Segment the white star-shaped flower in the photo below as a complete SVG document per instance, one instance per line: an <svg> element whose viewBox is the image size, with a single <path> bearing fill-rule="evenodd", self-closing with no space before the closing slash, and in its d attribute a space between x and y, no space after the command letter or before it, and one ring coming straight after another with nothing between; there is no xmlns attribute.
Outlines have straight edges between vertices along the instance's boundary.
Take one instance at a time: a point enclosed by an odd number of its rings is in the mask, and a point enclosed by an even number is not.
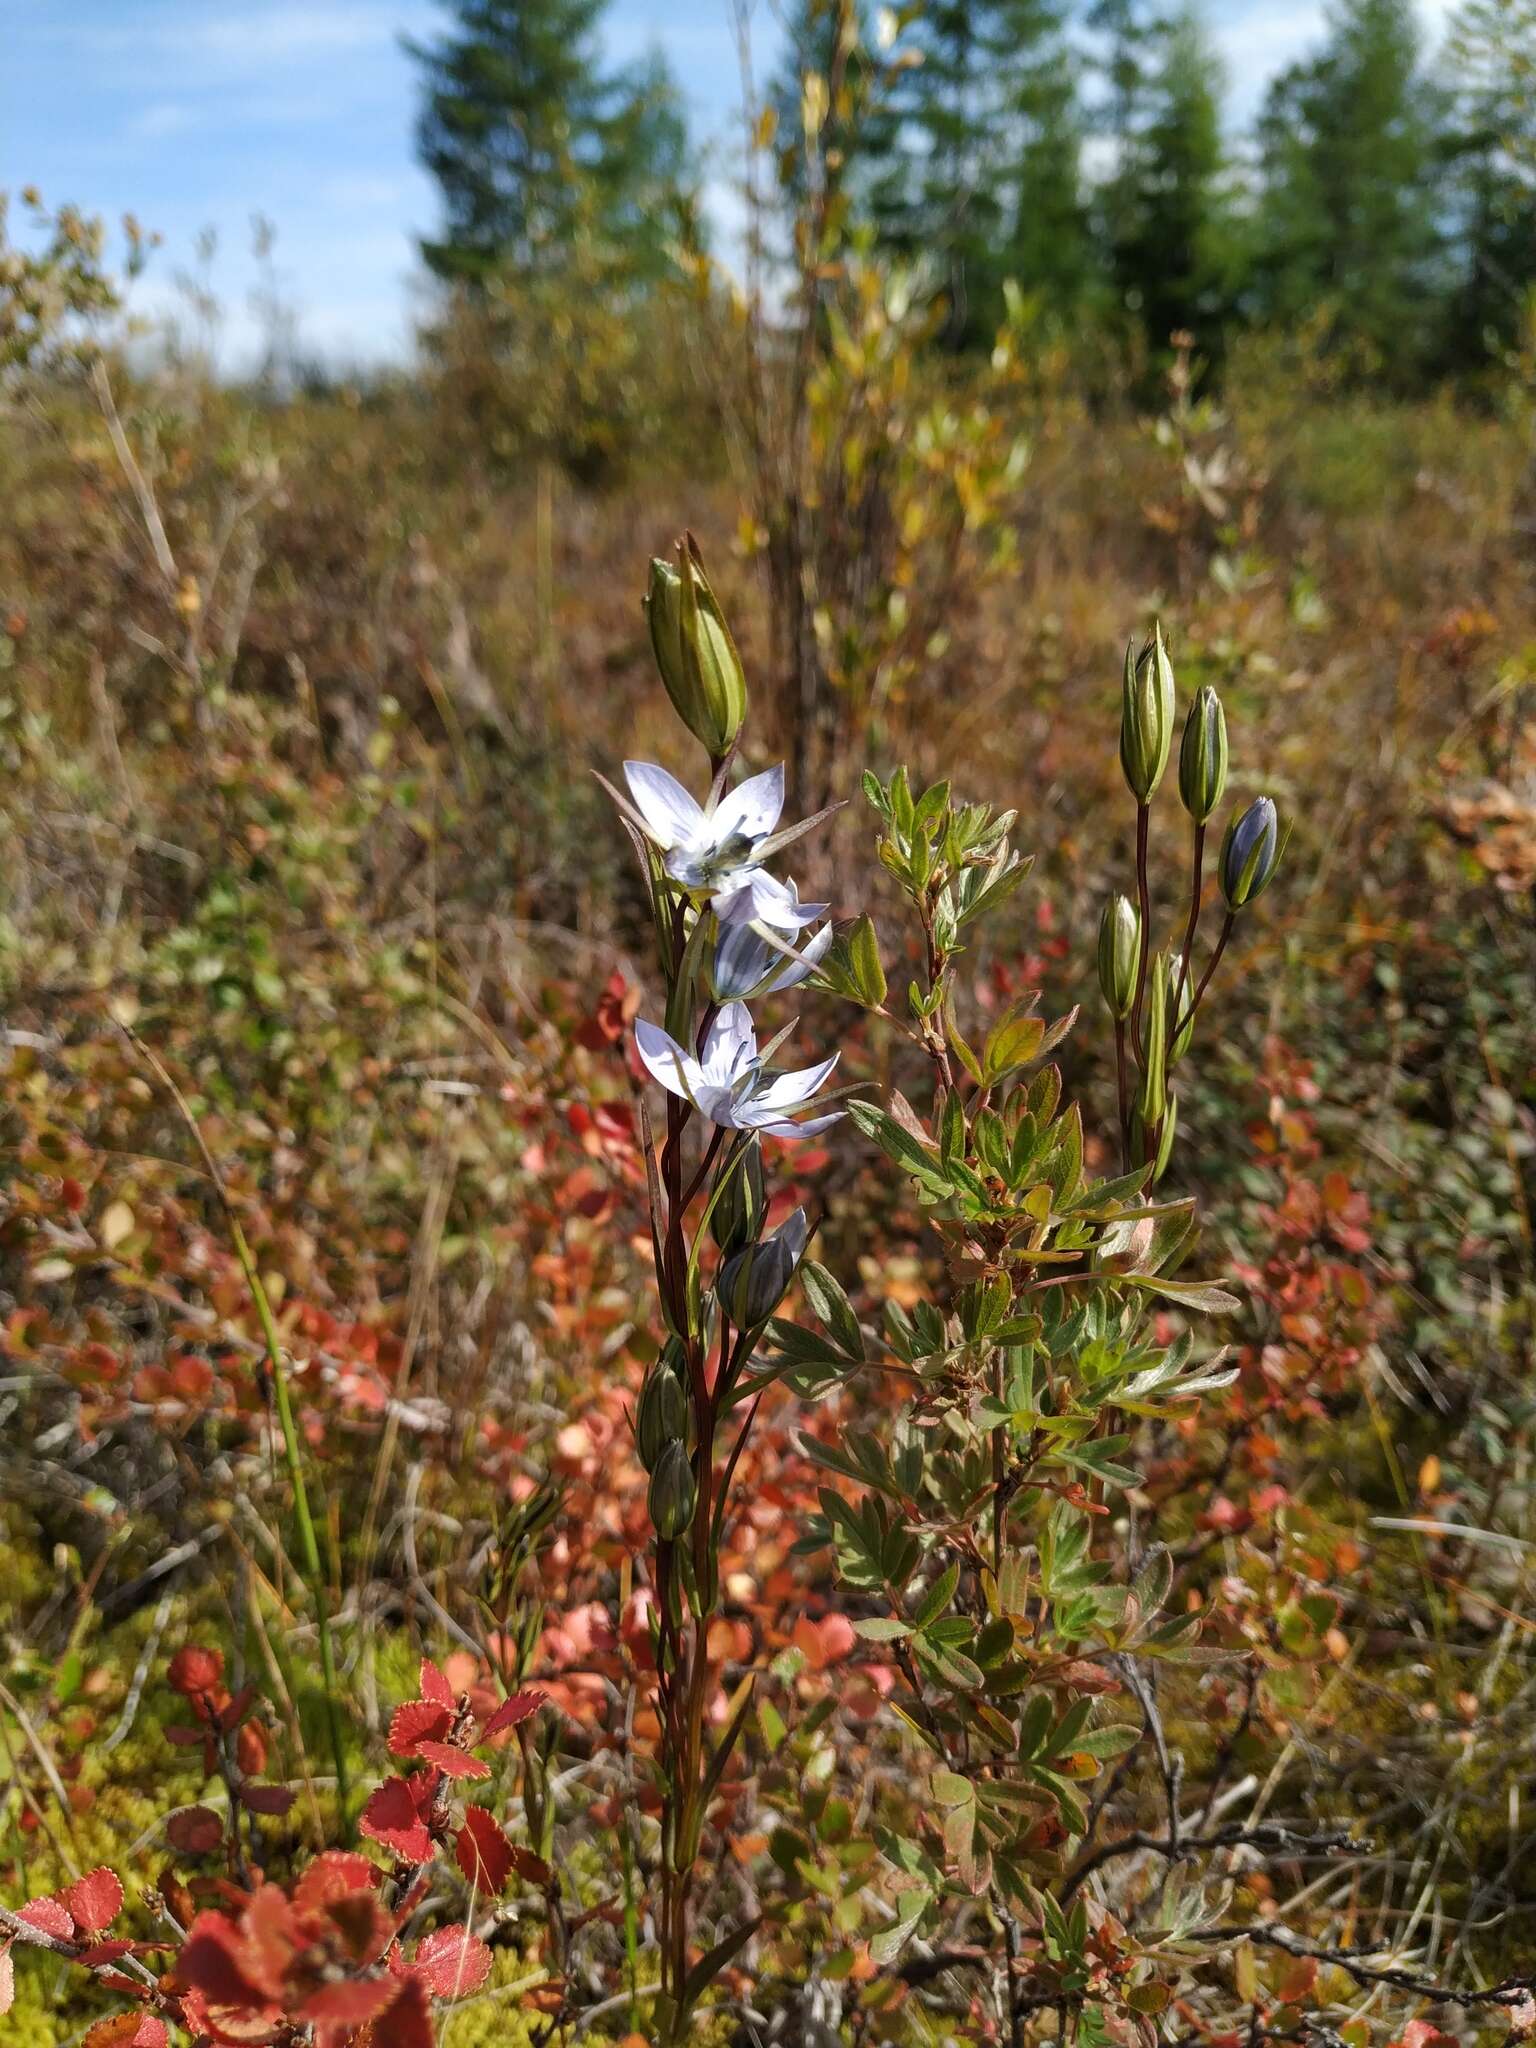
<svg viewBox="0 0 1536 2048"><path fill-rule="evenodd" d="M791 1113L806 1108L837 1066L838 1055L795 1073L773 1073L763 1067L752 1018L744 1002L728 1002L710 1024L700 1056L694 1058L663 1029L642 1019L634 1025L639 1058L656 1081L694 1106L710 1121L723 1128L762 1132L782 1138L807 1138L836 1122L842 1113L837 1111L796 1122Z"/></svg>
<svg viewBox="0 0 1536 2048"><path fill-rule="evenodd" d="M796 932L815 922L829 906L800 903L796 888L769 875L760 863L818 821L814 818L783 832L775 832L784 803L783 765L751 777L701 806L673 776L655 764L626 760L624 767L638 825L664 855L665 872L691 892L708 896L722 923L758 923L776 930Z"/></svg>

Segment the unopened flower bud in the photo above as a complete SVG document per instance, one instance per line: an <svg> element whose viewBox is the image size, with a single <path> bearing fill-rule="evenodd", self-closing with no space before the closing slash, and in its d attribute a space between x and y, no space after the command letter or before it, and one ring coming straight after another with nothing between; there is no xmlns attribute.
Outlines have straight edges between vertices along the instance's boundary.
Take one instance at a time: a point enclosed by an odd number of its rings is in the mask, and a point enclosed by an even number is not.
<svg viewBox="0 0 1536 2048"><path fill-rule="evenodd" d="M680 1439L674 1439L664 1449L651 1477L648 1493L648 1512L659 1537L672 1541L685 1533L692 1521L696 1504L697 1486L686 1446Z"/></svg>
<svg viewBox="0 0 1536 2048"><path fill-rule="evenodd" d="M739 1153L722 1169L724 1184L710 1214L711 1235L722 1256L728 1257L755 1243L761 1230L766 1206L762 1172L761 1141L755 1134L747 1140Z"/></svg>
<svg viewBox="0 0 1536 2048"><path fill-rule="evenodd" d="M1159 624L1137 657L1127 648L1124 670L1120 754L1127 783L1140 804L1147 804L1161 779L1169 756L1175 708L1175 679Z"/></svg>
<svg viewBox="0 0 1536 2048"><path fill-rule="evenodd" d="M677 566L653 558L645 605L656 662L669 696L681 720L716 761L730 752L746 714L746 687L742 661L704 572L691 534L677 544Z"/></svg>
<svg viewBox="0 0 1536 2048"><path fill-rule="evenodd" d="M1213 813L1225 789L1228 763L1228 746L1224 710L1216 690L1208 684L1197 693L1187 717L1182 740L1179 768L1179 785L1182 802L1196 824L1203 826Z"/></svg>
<svg viewBox="0 0 1536 2048"><path fill-rule="evenodd" d="M1149 977L1145 1018L1144 1070L1136 1108L1149 1132L1162 1120L1166 1106L1166 1079L1169 988L1166 956L1160 953L1153 960Z"/></svg>
<svg viewBox="0 0 1536 2048"><path fill-rule="evenodd" d="M636 1437L639 1456L647 1471L655 1471L669 1442L686 1442L688 1420L687 1397L680 1377L665 1352L648 1373L641 1392L636 1419Z"/></svg>
<svg viewBox="0 0 1536 2048"><path fill-rule="evenodd" d="M1123 894L1118 894L1107 902L1101 915L1099 930L1097 963L1099 984L1104 1001L1114 1017L1121 1021L1130 1015L1133 1006L1141 956L1141 928L1138 908Z"/></svg>
<svg viewBox="0 0 1536 2048"><path fill-rule="evenodd" d="M1279 862L1282 847L1277 809L1271 798L1263 795L1230 819L1223 842L1220 859L1220 887L1229 909L1235 912L1254 900L1270 882Z"/></svg>
<svg viewBox="0 0 1536 2048"><path fill-rule="evenodd" d="M766 1323L788 1290L810 1234L804 1211L798 1208L782 1226L759 1244L746 1246L724 1262L715 1289L722 1309L740 1329L753 1330Z"/></svg>

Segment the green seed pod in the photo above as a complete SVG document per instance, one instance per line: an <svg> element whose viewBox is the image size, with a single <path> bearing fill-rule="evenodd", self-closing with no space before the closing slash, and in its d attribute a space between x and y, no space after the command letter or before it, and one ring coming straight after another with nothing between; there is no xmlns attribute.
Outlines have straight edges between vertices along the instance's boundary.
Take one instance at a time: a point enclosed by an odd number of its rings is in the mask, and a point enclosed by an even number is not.
<svg viewBox="0 0 1536 2048"><path fill-rule="evenodd" d="M672 704L685 725L716 761L724 757L734 744L746 714L747 700L744 670L734 642L704 572L698 550L690 535L677 543L677 566L653 558L645 605L656 662Z"/></svg>
<svg viewBox="0 0 1536 2048"><path fill-rule="evenodd" d="M1122 893L1106 902L1099 926L1097 965L1101 994L1112 1015L1122 1021L1131 1014L1141 957L1141 931L1139 911L1134 903Z"/></svg>
<svg viewBox="0 0 1536 2048"><path fill-rule="evenodd" d="M1216 690L1208 684L1198 692L1188 714L1181 744L1179 785L1182 802L1197 826L1206 824L1224 792L1228 765L1228 745L1224 710Z"/></svg>
<svg viewBox="0 0 1536 2048"><path fill-rule="evenodd" d="M755 1242L762 1228L766 1205L763 1180L760 1137L753 1135L745 1143L740 1153L720 1170L725 1182L710 1215L711 1236L722 1255L729 1256Z"/></svg>
<svg viewBox="0 0 1536 2048"><path fill-rule="evenodd" d="M1219 872L1221 890L1229 909L1235 912L1257 898L1267 886L1276 871L1283 849L1276 806L1269 796L1260 797L1240 813L1234 813L1228 825L1221 850Z"/></svg>
<svg viewBox="0 0 1536 2048"><path fill-rule="evenodd" d="M1145 1013L1144 1067L1137 1108L1149 1132L1162 1120L1166 1105L1167 1036L1169 995L1166 955L1159 953L1153 960L1149 977Z"/></svg>
<svg viewBox="0 0 1536 2048"><path fill-rule="evenodd" d="M672 1442L686 1442L688 1419L687 1396L681 1380L664 1354L648 1373L642 1388L636 1418L636 1438L639 1455L647 1471L655 1470L667 1445Z"/></svg>
<svg viewBox="0 0 1536 2048"><path fill-rule="evenodd" d="M1184 1056L1192 1040L1194 1019L1191 1009L1192 977L1185 972L1181 953L1170 952L1167 959L1167 976L1169 989L1168 1060L1170 1067Z"/></svg>
<svg viewBox="0 0 1536 2048"><path fill-rule="evenodd" d="M1127 647L1124 671L1120 744L1121 763L1129 787L1140 804L1148 803L1162 777L1169 756L1175 708L1175 678L1158 623L1138 657Z"/></svg>
<svg viewBox="0 0 1536 2048"><path fill-rule="evenodd" d="M685 1444L676 1438L665 1447L651 1477L648 1495L648 1511L658 1536L671 1541L686 1532L693 1518L697 1495L696 1482Z"/></svg>
<svg viewBox="0 0 1536 2048"><path fill-rule="evenodd" d="M1170 1160L1175 1138L1178 1118L1178 1098L1170 1093L1162 1123L1156 1160L1150 1182L1154 1186L1163 1178Z"/></svg>

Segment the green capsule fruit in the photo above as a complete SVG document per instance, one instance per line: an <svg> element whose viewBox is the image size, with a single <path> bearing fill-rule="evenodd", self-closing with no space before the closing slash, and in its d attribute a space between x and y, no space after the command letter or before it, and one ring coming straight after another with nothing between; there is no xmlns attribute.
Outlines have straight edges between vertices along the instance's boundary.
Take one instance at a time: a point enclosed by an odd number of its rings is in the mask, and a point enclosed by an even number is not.
<svg viewBox="0 0 1536 2048"><path fill-rule="evenodd" d="M1145 1017L1144 1069L1136 1107L1149 1132L1161 1121L1167 1104L1166 1081L1169 992L1166 955L1159 953L1152 962L1148 983Z"/></svg>
<svg viewBox="0 0 1536 2048"><path fill-rule="evenodd" d="M1216 690L1208 684L1199 691L1186 718L1179 763L1179 784L1181 800L1195 823L1203 826L1213 814L1224 792L1228 767L1228 745L1224 710Z"/></svg>
<svg viewBox="0 0 1536 2048"><path fill-rule="evenodd" d="M1192 1040L1194 1020L1191 1004L1193 991L1191 975L1185 972L1182 957L1179 953L1169 953L1167 960L1167 978L1169 990L1168 1061L1170 1066L1182 1058L1187 1051Z"/></svg>
<svg viewBox="0 0 1536 2048"><path fill-rule="evenodd" d="M761 1230L766 1209L760 1139L753 1134L721 1170L722 1190L710 1213L710 1230L716 1246L725 1257L754 1244Z"/></svg>
<svg viewBox="0 0 1536 2048"><path fill-rule="evenodd" d="M674 1442L686 1442L688 1423L687 1396L682 1382L664 1356L650 1370L642 1388L636 1418L636 1437L639 1456L647 1471L654 1472L668 1444Z"/></svg>
<svg viewBox="0 0 1536 2048"><path fill-rule="evenodd" d="M1124 666L1120 752L1122 767L1128 784L1139 804L1148 804L1160 781L1169 757L1175 708L1175 678L1158 623L1138 656L1128 645Z"/></svg>
<svg viewBox="0 0 1536 2048"><path fill-rule="evenodd" d="M685 1533L692 1522L697 1498L696 1482L685 1443L674 1439L664 1449L651 1476L648 1494L648 1510L657 1535L666 1540L673 1540Z"/></svg>
<svg viewBox="0 0 1536 2048"><path fill-rule="evenodd" d="M729 754L746 716L747 698L744 669L736 646L706 577L696 544L690 535L677 543L677 566L653 558L645 607L659 673L678 716L716 761Z"/></svg>
<svg viewBox="0 0 1536 2048"><path fill-rule="evenodd" d="M1141 928L1139 912L1135 904L1123 894L1118 894L1105 904L1099 927L1097 965L1101 994L1112 1015L1122 1021L1130 1015L1133 1006L1141 956Z"/></svg>

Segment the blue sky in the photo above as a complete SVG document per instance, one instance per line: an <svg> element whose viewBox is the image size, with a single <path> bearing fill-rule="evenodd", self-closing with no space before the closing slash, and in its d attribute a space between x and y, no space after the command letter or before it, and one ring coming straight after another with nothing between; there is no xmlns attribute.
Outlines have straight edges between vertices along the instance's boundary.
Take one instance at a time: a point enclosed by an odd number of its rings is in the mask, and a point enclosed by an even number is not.
<svg viewBox="0 0 1536 2048"><path fill-rule="evenodd" d="M129 209L165 240L135 298L149 312L173 299L175 272L191 270L199 231L212 226L219 240L209 279L225 308L218 349L227 366L236 366L253 344L251 217L261 213L276 226L275 271L305 347L335 359L368 363L405 352L415 306L415 237L435 224L435 189L412 159L416 75L401 36L429 37L444 18L437 0L11 0L0 89L0 190L34 183L50 201L67 199L113 217ZM728 0L613 0L605 21L605 51L616 62L662 48L681 83L699 135L715 140L708 201L728 243L734 210L727 139L740 81ZM1207 0L1207 14L1228 65L1234 119L1246 118L1273 72L1317 40L1324 0ZM757 0L753 29L758 65L769 66L778 43L772 6ZM1442 21L1448 0L1421 0L1429 24Z"/></svg>

